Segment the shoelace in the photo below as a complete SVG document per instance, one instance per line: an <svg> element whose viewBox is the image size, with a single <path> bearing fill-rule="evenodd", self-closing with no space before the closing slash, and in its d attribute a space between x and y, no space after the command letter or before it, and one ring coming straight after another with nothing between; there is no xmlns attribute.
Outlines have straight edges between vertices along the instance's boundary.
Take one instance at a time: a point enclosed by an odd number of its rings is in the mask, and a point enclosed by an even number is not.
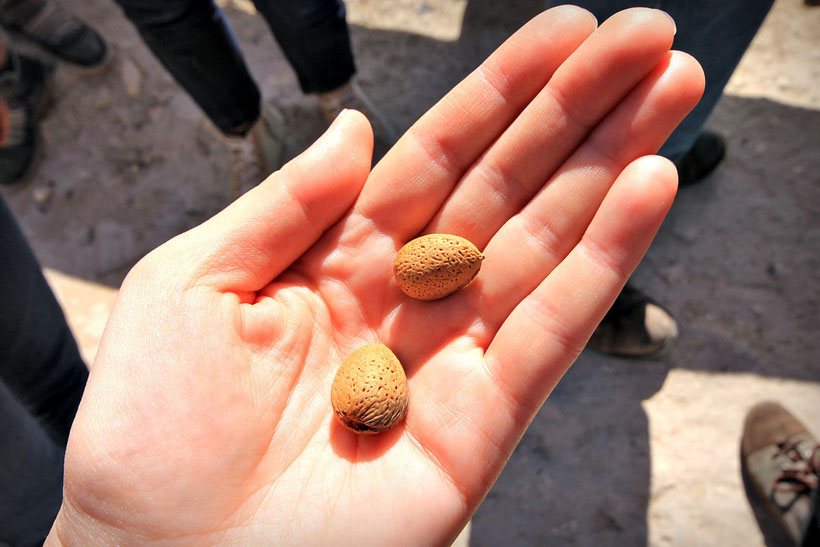
<svg viewBox="0 0 820 547"><path fill-rule="evenodd" d="M36 36L43 41L57 45L61 39L78 31L81 27L81 23L69 12L54 2L47 2L39 12L23 25L24 30L32 36Z"/></svg>
<svg viewBox="0 0 820 547"><path fill-rule="evenodd" d="M803 494L809 494L818 487L818 478L820 458L820 445L815 445L807 459L798 448L802 441L778 443L778 451L774 454L774 458L784 455L788 456L795 465L794 468L782 470L779 475L775 477L773 485L773 492L791 492L799 496Z"/></svg>

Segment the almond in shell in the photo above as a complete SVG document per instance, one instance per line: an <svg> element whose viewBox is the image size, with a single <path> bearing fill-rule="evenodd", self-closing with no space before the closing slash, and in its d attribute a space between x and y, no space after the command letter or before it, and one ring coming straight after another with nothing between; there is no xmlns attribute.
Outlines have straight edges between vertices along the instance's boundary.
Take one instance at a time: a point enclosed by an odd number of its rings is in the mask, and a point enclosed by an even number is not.
<svg viewBox="0 0 820 547"><path fill-rule="evenodd" d="M484 257L475 245L466 239L458 236L446 234L429 234L410 241L400 249L393 263L394 276L401 290L410 297L423 300L433 300L445 297L468 285L477 275Z"/></svg>
<svg viewBox="0 0 820 547"><path fill-rule="evenodd" d="M347 428L358 433L370 434L388 430L399 424L406 414L408 403L407 379L403 367L393 352L384 344L378 343L364 346L351 353L340 365L331 387L331 404L338 419Z"/></svg>

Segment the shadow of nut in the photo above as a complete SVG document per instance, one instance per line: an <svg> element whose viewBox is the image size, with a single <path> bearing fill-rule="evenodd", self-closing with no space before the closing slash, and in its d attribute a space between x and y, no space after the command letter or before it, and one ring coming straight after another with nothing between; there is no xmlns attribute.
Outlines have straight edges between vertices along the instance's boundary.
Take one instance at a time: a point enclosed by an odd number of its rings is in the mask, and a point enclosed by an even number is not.
<svg viewBox="0 0 820 547"><path fill-rule="evenodd" d="M342 363L334 379L331 389L331 404L338 419L347 428L357 433L370 434L388 430L398 424L405 416L408 404L407 380L403 367L393 352L383 344L378 343L364 346L351 353Z"/></svg>
<svg viewBox="0 0 820 547"><path fill-rule="evenodd" d="M468 285L478 275L484 257L477 247L468 240L458 236L446 234L430 234L410 241L400 249L393 263L394 276L401 290L410 297L422 300L433 300L445 297Z"/></svg>

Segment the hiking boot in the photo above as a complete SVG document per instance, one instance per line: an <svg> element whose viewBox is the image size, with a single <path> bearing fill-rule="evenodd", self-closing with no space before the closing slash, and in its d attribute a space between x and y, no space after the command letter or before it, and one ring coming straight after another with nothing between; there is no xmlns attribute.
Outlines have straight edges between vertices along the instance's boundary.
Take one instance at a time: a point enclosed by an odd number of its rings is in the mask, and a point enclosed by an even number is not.
<svg viewBox="0 0 820 547"><path fill-rule="evenodd" d="M675 162L679 178L679 186L686 186L699 182L709 175L723 160L726 150L726 143L724 138L716 133L704 130L697 138L689 150L682 158Z"/></svg>
<svg viewBox="0 0 820 547"><path fill-rule="evenodd" d="M258 119L244 136L226 136L225 141L230 154L232 176L231 185L231 195L235 199L263 181L268 175L282 166L286 129L283 115L272 107L263 104Z"/></svg>
<svg viewBox="0 0 820 547"><path fill-rule="evenodd" d="M657 355L664 351L678 336L677 325L671 314L647 296L636 289L626 286L618 296L615 302L596 329L588 343L588 347L604 354L622 357L647 357Z"/></svg>
<svg viewBox="0 0 820 547"><path fill-rule="evenodd" d="M368 119L372 127L374 136L373 164L377 163L395 143L397 139L397 133L395 129L373 102L355 82L351 81L338 89L330 92L316 94L319 106L327 122L331 123L345 109L353 109L362 112Z"/></svg>
<svg viewBox="0 0 820 547"><path fill-rule="evenodd" d="M64 8L54 0L0 0L0 22L11 33L31 41L60 59L86 69L98 69L104 67L109 59L109 48L101 36L93 29Z"/></svg>
<svg viewBox="0 0 820 547"><path fill-rule="evenodd" d="M817 495L818 475L820 468L820 446L801 422L780 405L774 402L763 402L754 406L746 416L741 444L742 465L749 477L760 500L775 517L796 544L803 543L814 516L811 505L811 497Z"/></svg>
<svg viewBox="0 0 820 547"><path fill-rule="evenodd" d="M0 72L0 127L5 129L0 136L0 184L5 185L20 184L27 180L39 151L36 121L44 112L50 100L50 93L47 86L50 68L37 60L18 54L9 47L7 64Z"/></svg>

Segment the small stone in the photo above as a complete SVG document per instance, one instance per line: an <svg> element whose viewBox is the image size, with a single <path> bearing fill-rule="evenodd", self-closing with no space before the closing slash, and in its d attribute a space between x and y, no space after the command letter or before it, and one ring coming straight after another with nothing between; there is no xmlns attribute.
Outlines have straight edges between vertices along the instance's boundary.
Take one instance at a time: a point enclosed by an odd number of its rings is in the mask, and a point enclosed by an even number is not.
<svg viewBox="0 0 820 547"><path fill-rule="evenodd" d="M131 97L135 97L139 96L141 92L142 74L140 70L132 60L125 58L121 64L121 77L127 95Z"/></svg>
<svg viewBox="0 0 820 547"><path fill-rule="evenodd" d="M99 109L105 109L109 107L112 102L111 91L106 87L102 87L99 91L97 95L95 106Z"/></svg>
<svg viewBox="0 0 820 547"><path fill-rule="evenodd" d="M162 119L165 113L165 108L161 105L156 105L150 109L149 114L151 121L155 123Z"/></svg>
<svg viewBox="0 0 820 547"><path fill-rule="evenodd" d="M766 273L772 280L776 280L780 275L779 269L775 263L771 262L766 266Z"/></svg>
<svg viewBox="0 0 820 547"><path fill-rule="evenodd" d="M43 206L47 204L51 199L54 192L52 186L39 186L33 190L32 195L34 200L38 205Z"/></svg>

